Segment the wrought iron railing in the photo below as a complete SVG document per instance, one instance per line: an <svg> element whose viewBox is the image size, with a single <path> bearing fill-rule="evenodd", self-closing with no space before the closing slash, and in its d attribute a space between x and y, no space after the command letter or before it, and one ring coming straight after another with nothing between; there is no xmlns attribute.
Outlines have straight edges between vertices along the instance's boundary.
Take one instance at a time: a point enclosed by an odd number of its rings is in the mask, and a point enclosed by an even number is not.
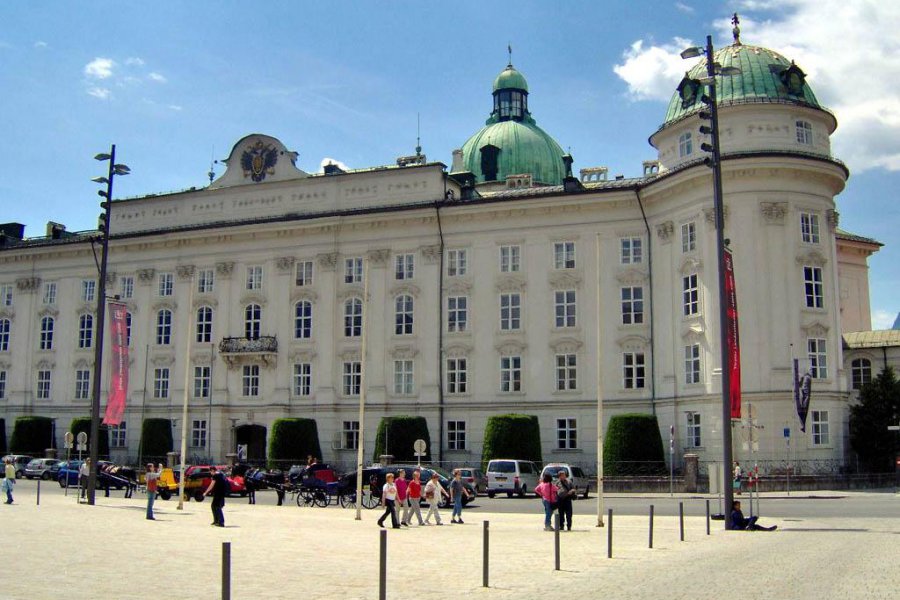
<svg viewBox="0 0 900 600"><path fill-rule="evenodd" d="M219 351L224 354L259 353L277 353L277 341L276 336L261 336L257 338L235 337L227 337L223 338L219 345Z"/></svg>

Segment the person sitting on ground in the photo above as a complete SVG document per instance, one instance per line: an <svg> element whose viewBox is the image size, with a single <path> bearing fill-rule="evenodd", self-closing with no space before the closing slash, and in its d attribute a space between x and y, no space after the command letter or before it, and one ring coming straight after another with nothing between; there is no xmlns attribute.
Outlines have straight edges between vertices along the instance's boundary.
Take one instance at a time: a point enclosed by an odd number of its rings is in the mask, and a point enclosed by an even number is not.
<svg viewBox="0 0 900 600"><path fill-rule="evenodd" d="M764 531L773 531L777 529L777 524L770 527L764 527L757 524L758 516L752 516L749 518L745 518L741 510L741 503L738 499L733 502L733 507L731 515L732 527L733 530Z"/></svg>

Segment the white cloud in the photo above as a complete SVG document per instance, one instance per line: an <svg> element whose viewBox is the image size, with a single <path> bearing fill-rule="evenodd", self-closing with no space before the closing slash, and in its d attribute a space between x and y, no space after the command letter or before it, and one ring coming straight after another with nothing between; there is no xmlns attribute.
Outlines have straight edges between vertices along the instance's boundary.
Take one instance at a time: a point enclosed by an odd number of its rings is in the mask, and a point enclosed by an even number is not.
<svg viewBox="0 0 900 600"><path fill-rule="evenodd" d="M145 65L145 61L138 57L130 57L125 60L125 64L131 66L141 66Z"/></svg>
<svg viewBox="0 0 900 600"><path fill-rule="evenodd" d="M183 106L171 104L167 106L170 110L177 111L181 111L183 110Z"/></svg>
<svg viewBox="0 0 900 600"><path fill-rule="evenodd" d="M42 41L38 41L34 43L34 47L37 48L47 48L48 46L47 42Z"/></svg>
<svg viewBox="0 0 900 600"><path fill-rule="evenodd" d="M675 2L675 8L681 12L688 13L693 13L696 11L693 7L682 2Z"/></svg>
<svg viewBox="0 0 900 600"><path fill-rule="evenodd" d="M88 94L92 96L100 99L105 100L109 98L111 94L110 90L106 88L92 87L87 90Z"/></svg>
<svg viewBox="0 0 900 600"><path fill-rule="evenodd" d="M167 79L162 75L156 72L152 72L148 74L148 79L149 79L155 82L162 83L166 83Z"/></svg>
<svg viewBox="0 0 900 600"><path fill-rule="evenodd" d="M87 64L84 68L84 72L87 77L95 79L107 79L113 75L113 70L116 64L112 59L98 57Z"/></svg>
<svg viewBox="0 0 900 600"><path fill-rule="evenodd" d="M338 160L328 157L324 157L320 163L319 173L324 173L324 166L331 164L338 166L342 170L346 171L351 169L346 164Z"/></svg>
<svg viewBox="0 0 900 600"><path fill-rule="evenodd" d="M894 322L897 317L897 313L892 313L886 310L875 310L872 316L872 326L873 330L884 330L891 329Z"/></svg>
<svg viewBox="0 0 900 600"><path fill-rule="evenodd" d="M770 48L795 61L806 73L819 102L833 111L840 124L832 139L834 155L844 160L855 171L877 168L900 171L900 38L895 34L900 26L900 2L848 2L844 0L781 0L777 3L765 0L744 0L739 6L748 13L741 15L741 42ZM615 73L628 84L629 94L635 99L668 100L689 63L680 60L678 53L685 45L676 40L669 44L647 45L640 39L623 53L624 62L614 66ZM731 24L727 16L715 22L718 44L731 40Z"/></svg>

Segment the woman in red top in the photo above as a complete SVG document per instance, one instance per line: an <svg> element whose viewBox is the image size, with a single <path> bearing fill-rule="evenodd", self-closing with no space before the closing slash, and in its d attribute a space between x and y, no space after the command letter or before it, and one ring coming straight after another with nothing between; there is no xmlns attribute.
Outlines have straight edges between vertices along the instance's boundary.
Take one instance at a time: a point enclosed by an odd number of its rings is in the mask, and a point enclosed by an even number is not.
<svg viewBox="0 0 900 600"><path fill-rule="evenodd" d="M407 492L407 502L402 521L408 525L411 521L411 516L414 515L417 517L419 526L424 524L420 509L420 501L422 492L421 473L420 469L415 469L413 473L413 479L408 483Z"/></svg>
<svg viewBox="0 0 900 600"><path fill-rule="evenodd" d="M549 473L545 473L542 479L542 483L538 484L535 488L535 492L542 500L543 507L545 512L545 522L544 531L553 531L551 524L551 517L557 502L557 487L552 482L552 478Z"/></svg>

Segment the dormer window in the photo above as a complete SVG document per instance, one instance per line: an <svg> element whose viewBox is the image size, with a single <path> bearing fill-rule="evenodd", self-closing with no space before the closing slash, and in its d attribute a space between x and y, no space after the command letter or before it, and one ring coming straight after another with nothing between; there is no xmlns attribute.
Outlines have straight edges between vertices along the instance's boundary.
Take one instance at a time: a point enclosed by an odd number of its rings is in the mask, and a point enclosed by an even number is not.
<svg viewBox="0 0 900 600"><path fill-rule="evenodd" d="M701 85L699 81L689 78L687 76L682 79L678 87L677 91L682 101L682 108L687 108L693 105L696 100L698 91Z"/></svg>
<svg viewBox="0 0 900 600"><path fill-rule="evenodd" d="M489 144L481 148L481 168L485 181L496 181L498 173L498 163L500 148L497 147Z"/></svg>
<svg viewBox="0 0 900 600"><path fill-rule="evenodd" d="M494 110L497 114L500 121L509 120L522 120L527 109L527 94L519 90L511 89L503 89L494 93Z"/></svg>
<svg viewBox="0 0 900 600"><path fill-rule="evenodd" d="M779 78L785 86L787 92L792 95L803 96L803 89L805 82L805 73L792 61L791 65L779 72Z"/></svg>

